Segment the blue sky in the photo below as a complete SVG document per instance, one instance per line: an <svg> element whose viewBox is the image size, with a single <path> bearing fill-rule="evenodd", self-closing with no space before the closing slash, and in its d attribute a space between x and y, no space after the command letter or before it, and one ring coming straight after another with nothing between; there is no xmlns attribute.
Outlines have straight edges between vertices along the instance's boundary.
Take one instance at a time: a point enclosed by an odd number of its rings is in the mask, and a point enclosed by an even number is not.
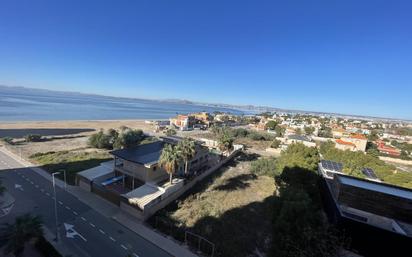
<svg viewBox="0 0 412 257"><path fill-rule="evenodd" d="M406 118L412 119L412 1L406 1L352 0L338 1L241 1L192 1L136 1L34 1L2 0L0 4L0 84L32 87L144 98L177 98L197 101L219 103L265 105L282 108Z"/></svg>

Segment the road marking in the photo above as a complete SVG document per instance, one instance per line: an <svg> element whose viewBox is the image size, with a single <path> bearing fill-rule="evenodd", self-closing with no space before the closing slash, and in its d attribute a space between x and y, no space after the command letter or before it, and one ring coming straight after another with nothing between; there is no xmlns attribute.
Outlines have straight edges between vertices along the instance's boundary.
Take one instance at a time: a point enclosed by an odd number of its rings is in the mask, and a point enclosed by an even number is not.
<svg viewBox="0 0 412 257"><path fill-rule="evenodd" d="M68 210L72 209L68 206L66 206L64 207Z"/></svg>
<svg viewBox="0 0 412 257"><path fill-rule="evenodd" d="M103 234L106 234L103 230L99 229L99 232Z"/></svg>
<svg viewBox="0 0 412 257"><path fill-rule="evenodd" d="M34 182L32 181L29 182L32 184L34 184Z"/></svg>
<svg viewBox="0 0 412 257"><path fill-rule="evenodd" d="M74 225L69 224L65 223L64 222L64 226L66 230L66 237L69 238L73 238L77 235L78 236L86 242L87 240L75 230L74 229Z"/></svg>
<svg viewBox="0 0 412 257"><path fill-rule="evenodd" d="M133 256L138 257L140 256L135 253L133 253Z"/></svg>
<svg viewBox="0 0 412 257"><path fill-rule="evenodd" d="M35 187L38 188L40 187L36 184Z"/></svg>
<svg viewBox="0 0 412 257"><path fill-rule="evenodd" d="M42 192L46 191L42 188L42 189L39 190Z"/></svg>
<svg viewBox="0 0 412 257"><path fill-rule="evenodd" d="M15 184L15 189L19 189L20 191L24 191L22 186L18 184Z"/></svg>
<svg viewBox="0 0 412 257"><path fill-rule="evenodd" d="M96 226L92 223L88 223L93 227L94 227Z"/></svg>
<svg viewBox="0 0 412 257"><path fill-rule="evenodd" d="M50 195L47 191L46 194L47 196L51 196Z"/></svg>
<svg viewBox="0 0 412 257"><path fill-rule="evenodd" d="M110 240L114 241L112 242L116 242L116 241L113 237L110 236L110 238L109 236Z"/></svg>
<svg viewBox="0 0 412 257"><path fill-rule="evenodd" d="M120 246L125 250L129 249L128 248L122 244Z"/></svg>
<svg viewBox="0 0 412 257"><path fill-rule="evenodd" d="M73 214L77 216L79 214L75 211L73 211Z"/></svg>
<svg viewBox="0 0 412 257"><path fill-rule="evenodd" d="M85 221L87 220L83 217L80 218L84 221Z"/></svg>
<svg viewBox="0 0 412 257"><path fill-rule="evenodd" d="M61 205L63 205L63 202L59 201L57 202Z"/></svg>

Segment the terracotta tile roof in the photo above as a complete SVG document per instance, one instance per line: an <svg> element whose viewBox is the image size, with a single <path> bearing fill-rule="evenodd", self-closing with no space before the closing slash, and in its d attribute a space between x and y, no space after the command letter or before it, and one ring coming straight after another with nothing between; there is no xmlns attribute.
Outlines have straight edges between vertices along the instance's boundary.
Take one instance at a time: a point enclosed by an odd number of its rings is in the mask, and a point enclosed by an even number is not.
<svg viewBox="0 0 412 257"><path fill-rule="evenodd" d="M344 145L356 146L356 145L350 142L344 141L340 139L335 140L336 142L336 143Z"/></svg>
<svg viewBox="0 0 412 257"><path fill-rule="evenodd" d="M350 137L356 139L361 139L366 140L367 139L365 135L361 134L351 134Z"/></svg>

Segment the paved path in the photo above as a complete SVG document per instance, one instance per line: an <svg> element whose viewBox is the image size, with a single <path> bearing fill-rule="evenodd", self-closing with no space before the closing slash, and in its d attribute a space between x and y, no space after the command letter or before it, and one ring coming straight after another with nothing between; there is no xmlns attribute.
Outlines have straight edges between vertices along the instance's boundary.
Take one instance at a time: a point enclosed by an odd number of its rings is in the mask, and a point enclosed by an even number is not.
<svg viewBox="0 0 412 257"><path fill-rule="evenodd" d="M91 256L100 257L105 256L122 257L128 254L134 257L153 256L173 256L159 247L125 227L121 226L118 222L99 213L60 187L56 187L57 196L59 243L65 254L71 254L75 256ZM0 175L8 191L16 200L15 205L11 211L7 216L0 219L0 223L7 222L12 222L16 216L29 212L30 213L40 215L43 219L44 224L47 230L55 234L56 228L55 223L53 189L50 180L29 168L25 167L19 162L15 160L0 150Z"/></svg>

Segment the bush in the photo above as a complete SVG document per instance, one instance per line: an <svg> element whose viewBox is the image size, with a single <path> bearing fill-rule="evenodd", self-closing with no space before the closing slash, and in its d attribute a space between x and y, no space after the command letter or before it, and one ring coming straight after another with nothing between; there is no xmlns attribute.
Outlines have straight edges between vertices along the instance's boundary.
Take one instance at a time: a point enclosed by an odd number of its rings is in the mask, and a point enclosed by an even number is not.
<svg viewBox="0 0 412 257"><path fill-rule="evenodd" d="M176 130L171 128L169 128L164 132L166 135L167 136L172 136L177 134Z"/></svg>
<svg viewBox="0 0 412 257"><path fill-rule="evenodd" d="M41 135L35 134L29 134L24 137L26 142L37 142L41 141L42 137Z"/></svg>
<svg viewBox="0 0 412 257"><path fill-rule="evenodd" d="M14 138L9 137L5 137L1 139L6 143L13 145L14 144L13 139Z"/></svg>
<svg viewBox="0 0 412 257"><path fill-rule="evenodd" d="M104 134L104 132L102 130L97 133L90 136L89 139L88 144L93 147L95 148L102 149L112 149L113 147L112 138L110 135Z"/></svg>
<svg viewBox="0 0 412 257"><path fill-rule="evenodd" d="M276 139L274 140L273 140L270 146L271 148L275 148L276 149L280 147L281 143L281 141Z"/></svg>
<svg viewBox="0 0 412 257"><path fill-rule="evenodd" d="M252 162L251 165L251 172L256 175L260 176L261 175L274 177L275 175L279 175L278 171L277 173L276 170L276 159L274 158L263 158Z"/></svg>
<svg viewBox="0 0 412 257"><path fill-rule="evenodd" d="M117 149L120 148L127 148L135 146L140 144L144 137L143 131L139 129L135 130L128 129L119 134L119 135L114 141L113 148Z"/></svg>

